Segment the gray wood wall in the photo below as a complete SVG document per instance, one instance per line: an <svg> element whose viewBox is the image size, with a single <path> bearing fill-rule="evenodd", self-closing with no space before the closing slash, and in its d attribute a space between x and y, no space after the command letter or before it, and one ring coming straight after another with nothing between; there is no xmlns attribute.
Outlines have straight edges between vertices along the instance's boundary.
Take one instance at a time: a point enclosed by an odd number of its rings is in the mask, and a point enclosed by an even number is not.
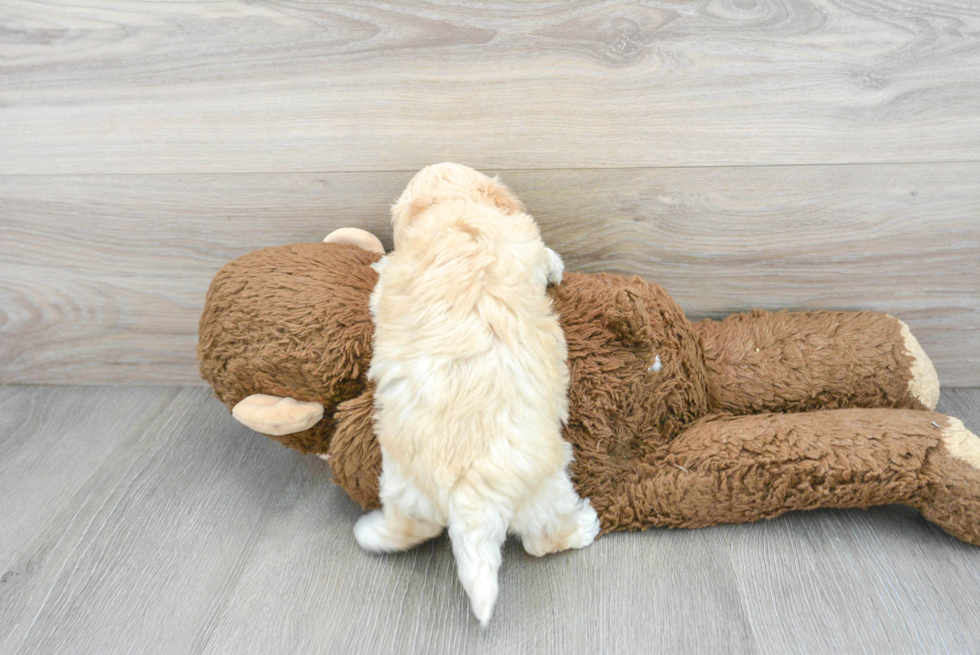
<svg viewBox="0 0 980 655"><path fill-rule="evenodd" d="M911 325L948 386L980 386L980 7L963 0L742 0L611 2L408 3L63 1L48 3L0 0L0 383L194 383L196 324L209 280L223 263L251 249L317 239L345 224L374 230L390 246L386 209L416 168L452 159L500 175L525 201L571 269L641 274L664 285L693 316L718 316L755 307L873 309L899 315Z"/></svg>

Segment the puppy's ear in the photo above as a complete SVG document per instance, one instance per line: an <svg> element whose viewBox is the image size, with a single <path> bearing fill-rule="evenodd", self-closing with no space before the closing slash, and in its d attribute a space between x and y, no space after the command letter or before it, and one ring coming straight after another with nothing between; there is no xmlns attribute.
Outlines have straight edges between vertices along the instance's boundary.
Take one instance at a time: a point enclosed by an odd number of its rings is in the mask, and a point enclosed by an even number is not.
<svg viewBox="0 0 980 655"><path fill-rule="evenodd" d="M486 183L484 191L486 196L494 206L508 213L518 213L524 211L524 207L520 200L513 195L503 184L499 182L498 178L494 177Z"/></svg>
<svg viewBox="0 0 980 655"><path fill-rule="evenodd" d="M407 220L411 220L426 210L431 206L431 201L424 199L413 199L409 205L407 216Z"/></svg>
<svg viewBox="0 0 980 655"><path fill-rule="evenodd" d="M427 199L401 200L391 207L391 216L392 224L401 228L408 226L412 220L431 206L431 201Z"/></svg>

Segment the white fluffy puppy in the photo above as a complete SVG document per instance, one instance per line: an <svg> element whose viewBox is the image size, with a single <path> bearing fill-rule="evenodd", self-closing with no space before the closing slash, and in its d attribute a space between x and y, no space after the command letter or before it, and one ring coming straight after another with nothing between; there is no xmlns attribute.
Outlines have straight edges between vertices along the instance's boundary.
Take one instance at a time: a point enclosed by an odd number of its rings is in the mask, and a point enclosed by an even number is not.
<svg viewBox="0 0 980 655"><path fill-rule="evenodd" d="M598 517L587 500L579 499L566 472L572 449L561 437L561 423L567 419L567 351L563 333L545 290L548 283L561 281L562 260L543 245L535 221L500 183L468 167L447 163L426 167L415 176L392 209L395 250L375 265L381 275L369 301L376 328L369 378L376 383L376 429L383 459L380 493L383 509L361 517L354 529L356 540L366 551L404 551L437 535L448 525L459 576L481 625L487 625L497 597L501 547L509 530L519 534L527 551L534 555L590 545L599 531Z"/></svg>

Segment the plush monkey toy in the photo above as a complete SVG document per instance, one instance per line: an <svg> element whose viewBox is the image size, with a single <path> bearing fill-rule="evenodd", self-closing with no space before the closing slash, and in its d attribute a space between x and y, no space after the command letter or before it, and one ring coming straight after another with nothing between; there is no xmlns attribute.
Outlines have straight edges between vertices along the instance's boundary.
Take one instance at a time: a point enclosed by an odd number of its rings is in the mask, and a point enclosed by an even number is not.
<svg viewBox="0 0 980 655"><path fill-rule="evenodd" d="M792 510L899 503L917 508L924 516L962 540L980 545L980 441L957 420L934 412L940 387L932 364L904 323L887 315L868 312L754 312L692 323L662 288L637 277L566 273L562 283L549 289L567 339L570 374L570 416L563 437L574 446L573 478L580 495L590 499L605 532L662 526L691 528L764 519ZM372 427L372 390L366 376L372 353L372 324L367 301L378 276L370 266L384 254L380 241L365 231L347 228L329 235L324 243L304 243L260 250L229 263L214 277L200 324L200 372L240 422L299 451L317 453L329 460L336 482L362 507L376 507L381 458Z"/></svg>

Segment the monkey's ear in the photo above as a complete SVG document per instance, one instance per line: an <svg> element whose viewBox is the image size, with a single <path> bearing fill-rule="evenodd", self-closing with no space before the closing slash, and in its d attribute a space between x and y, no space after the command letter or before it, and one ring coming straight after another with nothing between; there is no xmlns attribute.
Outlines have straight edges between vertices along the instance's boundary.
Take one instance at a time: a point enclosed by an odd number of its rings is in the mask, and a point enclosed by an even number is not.
<svg viewBox="0 0 980 655"><path fill-rule="evenodd" d="M323 239L323 243L339 243L355 245L370 252L375 252L381 255L385 254L384 246L378 238L370 232L357 228L344 227L333 231Z"/></svg>

